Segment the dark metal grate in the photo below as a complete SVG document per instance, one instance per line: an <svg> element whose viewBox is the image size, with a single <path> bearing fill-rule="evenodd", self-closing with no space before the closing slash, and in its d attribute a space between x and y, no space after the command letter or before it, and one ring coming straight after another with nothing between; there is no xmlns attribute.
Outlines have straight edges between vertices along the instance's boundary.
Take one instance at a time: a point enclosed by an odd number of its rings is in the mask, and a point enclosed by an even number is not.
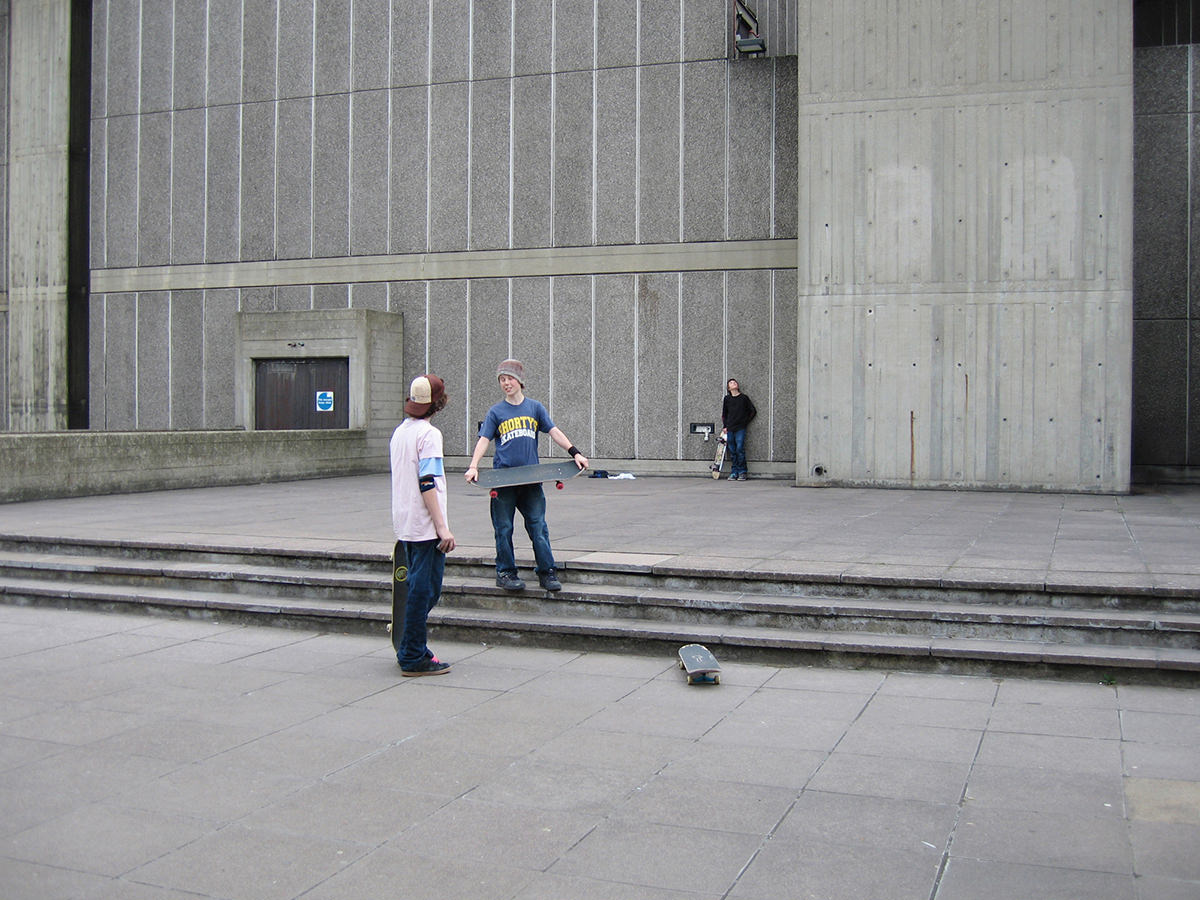
<svg viewBox="0 0 1200 900"><path fill-rule="evenodd" d="M1135 47L1167 46L1200 43L1200 0L1133 0L1133 26Z"/></svg>

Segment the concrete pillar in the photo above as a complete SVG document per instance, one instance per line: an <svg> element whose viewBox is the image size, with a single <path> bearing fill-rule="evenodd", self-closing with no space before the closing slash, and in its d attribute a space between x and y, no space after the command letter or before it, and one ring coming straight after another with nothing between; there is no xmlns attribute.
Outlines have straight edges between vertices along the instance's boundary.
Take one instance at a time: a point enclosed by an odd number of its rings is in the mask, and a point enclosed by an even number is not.
<svg viewBox="0 0 1200 900"><path fill-rule="evenodd" d="M1129 0L1054 2L913 0L884 7L870 0L806 5L800 13L799 130L797 473L798 482L899 486L1126 491L1130 467L1132 312L1132 26Z"/></svg>
<svg viewBox="0 0 1200 900"><path fill-rule="evenodd" d="M67 331L69 112L69 54L71 43L71 5L69 0L10 0L8 252L8 428L13 431L36 432L62 430L67 427Z"/></svg>

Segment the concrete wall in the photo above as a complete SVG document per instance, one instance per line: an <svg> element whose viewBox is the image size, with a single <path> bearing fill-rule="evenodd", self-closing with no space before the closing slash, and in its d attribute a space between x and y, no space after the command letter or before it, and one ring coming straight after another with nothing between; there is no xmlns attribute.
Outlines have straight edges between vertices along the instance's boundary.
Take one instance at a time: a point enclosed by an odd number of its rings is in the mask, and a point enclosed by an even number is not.
<svg viewBox="0 0 1200 900"><path fill-rule="evenodd" d="M8 106L6 156L6 311L4 327L7 349L6 422L12 430L49 431L68 427L67 366L67 242L69 53L71 29L70 0L9 0L6 27Z"/></svg>
<svg viewBox="0 0 1200 900"><path fill-rule="evenodd" d="M445 376L453 404L441 418L449 455L469 454L477 423L497 398L494 365L507 354L526 359L531 395L543 400L574 442L592 457L678 461L686 469L712 452L688 425L717 420L726 376L738 377L764 413L749 436L751 459L791 465L795 451L795 366L796 78L794 57L731 60L729 0L544 0L534 5L500 0L214 0L192 4L99 0L94 4L92 168L92 428L225 428L235 424L232 330L236 313L361 308L402 313L406 322L403 382L428 369Z"/></svg>
<svg viewBox="0 0 1200 900"><path fill-rule="evenodd" d="M0 502L60 497L159 490L359 474L379 471L379 462L370 449L362 430L320 430L299 432L69 432L34 434L0 434Z"/></svg>
<svg viewBox="0 0 1200 900"><path fill-rule="evenodd" d="M810 4L801 14L799 166L803 175L798 244L800 294L797 477L801 483L994 487L1107 491L1128 489L1130 465L1132 87L1131 10L1127 0L1073 2L958 4L916 0L880 11L877 3Z"/></svg>
<svg viewBox="0 0 1200 900"><path fill-rule="evenodd" d="M1135 106L1134 149L1135 157L1133 453L1135 477L1179 479L1189 467L1195 472L1200 465L1200 294L1191 285L1192 270L1198 260L1194 222L1199 212L1195 174L1200 161L1193 119L1198 104L1191 74L1196 63L1197 46L1146 47L1135 50Z"/></svg>
<svg viewBox="0 0 1200 900"><path fill-rule="evenodd" d="M9 3L0 3L0 98L4 98L0 105L0 398L5 398L5 402L0 402L0 431L8 430L8 372L10 353L8 343L8 244L8 128L10 97L8 86L9 52Z"/></svg>

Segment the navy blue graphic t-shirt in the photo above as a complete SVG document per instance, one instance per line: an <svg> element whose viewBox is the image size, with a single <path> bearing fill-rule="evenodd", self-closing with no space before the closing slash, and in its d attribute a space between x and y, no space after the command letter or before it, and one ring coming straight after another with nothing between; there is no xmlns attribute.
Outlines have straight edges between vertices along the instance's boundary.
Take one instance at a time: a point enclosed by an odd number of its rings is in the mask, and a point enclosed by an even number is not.
<svg viewBox="0 0 1200 900"><path fill-rule="evenodd" d="M548 432L555 426L544 406L536 400L525 398L521 403L515 405L503 400L494 405L489 411L480 429L480 436L496 441L493 462L494 468L505 468L539 463L537 441L539 432Z"/></svg>

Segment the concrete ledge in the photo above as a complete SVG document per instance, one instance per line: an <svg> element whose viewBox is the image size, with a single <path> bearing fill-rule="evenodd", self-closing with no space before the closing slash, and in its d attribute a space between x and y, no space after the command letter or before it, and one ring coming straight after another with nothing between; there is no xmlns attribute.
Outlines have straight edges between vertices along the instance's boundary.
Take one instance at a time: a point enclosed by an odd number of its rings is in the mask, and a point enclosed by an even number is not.
<svg viewBox="0 0 1200 900"><path fill-rule="evenodd" d="M294 480L387 471L387 456L372 456L364 430L230 431L142 432L69 432L0 434L0 502Z"/></svg>

